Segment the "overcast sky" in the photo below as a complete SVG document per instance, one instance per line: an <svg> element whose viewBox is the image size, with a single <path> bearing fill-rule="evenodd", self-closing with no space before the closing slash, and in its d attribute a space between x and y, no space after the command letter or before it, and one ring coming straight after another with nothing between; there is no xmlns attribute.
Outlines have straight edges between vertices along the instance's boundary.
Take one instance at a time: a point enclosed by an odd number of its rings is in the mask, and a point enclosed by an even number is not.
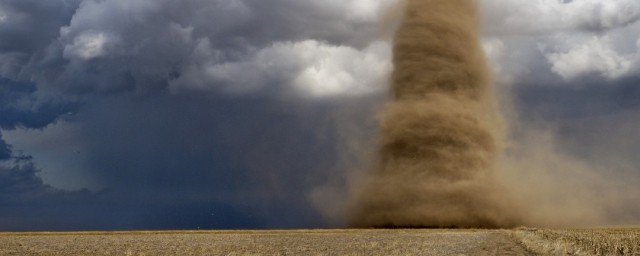
<svg viewBox="0 0 640 256"><path fill-rule="evenodd" d="M353 144L375 142L375 111L384 104L392 67L391 41L393 24L388 14L397 0L27 0L0 0L0 230L172 229L221 228L305 228L341 226L342 221L327 208L341 198L356 158L346 153ZM640 67L640 2L635 0L481 0L483 44L495 74L499 92L518 124L552 130L563 150L587 162L612 161L639 169L637 154L640 150Z"/></svg>

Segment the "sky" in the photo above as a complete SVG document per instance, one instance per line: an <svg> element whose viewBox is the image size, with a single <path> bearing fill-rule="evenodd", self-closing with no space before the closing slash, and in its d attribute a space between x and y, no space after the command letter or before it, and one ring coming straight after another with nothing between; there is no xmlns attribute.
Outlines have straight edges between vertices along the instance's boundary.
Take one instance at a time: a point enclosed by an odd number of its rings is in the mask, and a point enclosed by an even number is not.
<svg viewBox="0 0 640 256"><path fill-rule="evenodd" d="M0 231L82 230L299 228L340 227L345 224L339 209L351 181L358 178L366 150L375 147L376 113L386 102L392 65L393 9L398 0L48 0L0 0ZM640 179L640 134L640 36L640 1L630 0L480 0L482 43L496 80L496 90L515 138L530 129L549 133L559 151L589 165L619 166L619 173L610 168L606 177L631 180Z"/></svg>

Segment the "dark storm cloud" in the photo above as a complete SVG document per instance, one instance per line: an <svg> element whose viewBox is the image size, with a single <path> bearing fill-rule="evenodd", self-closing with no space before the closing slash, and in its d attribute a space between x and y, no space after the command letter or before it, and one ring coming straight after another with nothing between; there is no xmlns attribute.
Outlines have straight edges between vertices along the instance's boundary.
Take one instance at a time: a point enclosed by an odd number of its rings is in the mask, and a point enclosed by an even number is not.
<svg viewBox="0 0 640 256"><path fill-rule="evenodd" d="M640 148L640 138L632 131L638 128L637 117L640 112L640 77L631 77L617 80L613 82L594 77L588 77L571 83L537 84L528 84L517 90L516 94L518 107L531 125L543 124L557 131L568 150L580 155L585 159L591 162L614 161L640 166L632 155Z"/></svg>
<svg viewBox="0 0 640 256"><path fill-rule="evenodd" d="M12 146L7 144L0 131L0 230L16 230L51 229L60 223L71 224L74 213L68 207L77 207L83 203L90 202L91 196L88 191L62 191L45 184L39 176L40 170L35 164L33 159L19 150L13 150ZM76 109L77 105L70 103L59 103L48 101L42 101L35 95L36 89L35 85L24 82L17 82L0 77L0 126L3 130L24 129L41 129L56 121L60 116ZM47 218L43 218L42 214L47 214Z"/></svg>
<svg viewBox="0 0 640 256"><path fill-rule="evenodd" d="M385 4L389 6L392 1L356 1L345 3L318 1L203 1L145 1L5 1L0 6L0 90L0 123L5 131L39 129L45 138L39 151L57 149L59 155L70 147L56 147L55 142L81 145L65 153L65 158L84 162L84 173L98 181L100 187L77 191L66 191L48 185L34 159L0 139L0 152L3 159L0 179L4 189L1 230L160 229L302 227L327 226L326 222L308 198L315 188L338 176L338 124L335 118L356 105L366 112L380 101L381 96L369 94L380 90L388 71L388 44L377 41L383 32L378 27ZM58 135L45 135L58 121L74 129L62 132L66 142L48 139ZM321 98L345 93L359 99L354 105L347 99Z"/></svg>
<svg viewBox="0 0 640 256"><path fill-rule="evenodd" d="M93 195L87 191L76 191L72 192L59 190L45 184L37 174L41 171L35 165L31 157L11 152L0 136L0 228L5 231L46 230L63 229L73 229L74 225L80 227L75 221L73 216L78 216L81 211L77 211L88 207L82 205L93 201Z"/></svg>
<svg viewBox="0 0 640 256"><path fill-rule="evenodd" d="M2 135L0 132L0 161L6 160L10 158L12 153L10 146L6 144L7 143L3 140L2 139Z"/></svg>
<svg viewBox="0 0 640 256"><path fill-rule="evenodd" d="M57 189L45 184L38 176L39 169L35 166L29 157L19 156L8 160L0 162L0 226L3 231L58 230L116 230L159 229L236 228L256 228L264 226L263 220L235 210L235 206L213 202L195 202L191 200L181 200L153 201L145 200L156 196L142 197L136 194L132 195L125 190L113 191L91 192L86 190L72 191L65 191Z"/></svg>
<svg viewBox="0 0 640 256"><path fill-rule="evenodd" d="M55 121L60 115L69 113L75 110L79 105L75 103L40 99L35 93L37 89L35 85L30 83L14 81L0 77L0 128L5 129L14 129L18 127L36 129L42 128Z"/></svg>
<svg viewBox="0 0 640 256"><path fill-rule="evenodd" d="M350 11L341 5L316 2L302 4L297 1L280 0L274 1L204 1L200 0L178 1L83 1L67 25L60 27L57 39L35 56L25 68L29 70L32 79L42 86L49 86L61 91L82 94L95 92L108 93L127 91L147 92L164 90L173 80L195 80L185 76L199 75L189 71L204 66L203 73L207 73L207 66L232 62L250 61L255 54L277 42L292 43L311 39L331 45L343 45L359 49L367 46L383 32L375 26L377 13L370 14ZM178 87L195 87L178 82ZM215 88L215 84L206 85Z"/></svg>
<svg viewBox="0 0 640 256"><path fill-rule="evenodd" d="M117 191L127 191L128 197L141 198L150 203L169 204L179 201L197 204L227 204L244 213L263 218L263 224L269 227L311 227L325 224L307 198L314 188L340 175L335 165L339 155L337 137L338 130L334 114L346 110L348 103L335 100L316 102L291 102L252 97L230 98L226 96L206 97L190 95L168 97L164 96L143 99L104 99L78 113L78 118L86 119L78 139L87 143L83 147L94 166L94 175L108 187ZM374 104L375 99L361 100L360 105Z"/></svg>
<svg viewBox="0 0 640 256"><path fill-rule="evenodd" d="M87 190L67 191L54 188L44 183L38 175L40 171L28 156L14 156L0 161L0 226L3 231L19 231L46 230L53 231L76 230L127 230L221 228L257 228L265 226L264 219L239 211L233 203L229 204L208 201L182 200L186 195L178 191L169 199L158 200L158 195L152 192L165 191L163 187L152 188L145 196L122 187L98 192L91 192Z"/></svg>
<svg viewBox="0 0 640 256"><path fill-rule="evenodd" d="M523 110L527 116L543 118L549 121L568 121L593 116L597 116L610 115L621 111L632 110L640 107L640 86L640 77L631 77L617 80L613 82L594 77L586 77L577 81L548 84L543 83L537 84L532 84L522 83L522 88L518 89L516 97Z"/></svg>
<svg viewBox="0 0 640 256"><path fill-rule="evenodd" d="M9 159L5 159L0 167L2 170L0 178L2 193L1 201L3 202L3 205L15 203L20 203L24 199L39 193L45 192L45 190L49 188L41 182L43 181L36 175L39 170L34 166L29 157L23 156L16 156ZM22 193L27 191L30 193Z"/></svg>
<svg viewBox="0 0 640 256"><path fill-rule="evenodd" d="M332 224L323 218L309 199L316 188L342 175L336 165L340 155L339 128L341 122L335 115L363 108L353 114L366 114L349 121L370 117L366 110L380 102L377 97L359 98L358 103L336 100L309 102L295 102L257 97L243 97L188 95L179 96L163 95L141 97L104 97L83 108L66 121L80 125L80 134L74 134L76 143L81 143L82 152L68 153L86 155L93 175L107 189L99 192L57 190L43 183L31 159L25 157L23 162L5 162L8 166L1 171L8 176L0 179L13 189L4 200L7 210L1 215L12 220L3 224L3 230L162 229L231 228L277 228L322 227ZM39 214L49 214L48 221L32 222Z"/></svg>
<svg viewBox="0 0 640 256"><path fill-rule="evenodd" d="M2 17L0 28L0 36L3 40L0 43L0 52L5 53L9 53L13 52L30 54L47 46L53 40L58 38L59 28L68 23L72 15L80 2L80 0L54 0L48 1L26 0L7 0L0 3L0 9Z"/></svg>
<svg viewBox="0 0 640 256"><path fill-rule="evenodd" d="M58 37L60 27L68 23L81 0L56 0L48 1L26 0L22 1L18 0L8 0L0 2L0 47L0 76L11 79L30 80L31 75L28 70L28 63L34 59L41 58L45 55L48 47Z"/></svg>

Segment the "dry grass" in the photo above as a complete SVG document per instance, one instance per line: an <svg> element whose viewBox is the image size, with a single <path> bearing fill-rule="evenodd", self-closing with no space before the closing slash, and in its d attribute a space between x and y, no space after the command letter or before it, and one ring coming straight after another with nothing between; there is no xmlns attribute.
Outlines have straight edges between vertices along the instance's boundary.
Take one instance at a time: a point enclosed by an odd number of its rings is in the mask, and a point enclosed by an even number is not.
<svg viewBox="0 0 640 256"><path fill-rule="evenodd" d="M129 232L107 233L10 233L0 234L0 255L439 255L531 255L510 237L509 231L494 230L370 230L302 230L280 231L228 231L206 232Z"/></svg>
<svg viewBox="0 0 640 256"><path fill-rule="evenodd" d="M561 230L539 229L518 229L513 232L514 237L530 250L542 255L640 255L640 229L571 229Z"/></svg>
<svg viewBox="0 0 640 256"><path fill-rule="evenodd" d="M640 229L572 229L560 230L519 228L515 230L448 230L444 229L346 230L221 231L118 232L46 233L0 233L0 255L252 255L459 255L640 255Z"/></svg>

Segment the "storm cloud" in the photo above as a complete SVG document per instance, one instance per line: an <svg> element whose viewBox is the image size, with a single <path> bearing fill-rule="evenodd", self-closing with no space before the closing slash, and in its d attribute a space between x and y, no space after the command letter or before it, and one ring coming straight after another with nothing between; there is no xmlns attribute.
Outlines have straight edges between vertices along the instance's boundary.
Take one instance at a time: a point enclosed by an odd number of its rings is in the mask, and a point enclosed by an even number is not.
<svg viewBox="0 0 640 256"><path fill-rule="evenodd" d="M0 230L166 229L335 227L345 224L340 210L350 182L358 176L371 145L376 143L376 112L386 101L392 64L393 9L397 0L300 1L296 0L184 0L105 0L8 0L0 2L0 206ZM637 179L640 165L632 154L640 149L640 137L633 132L640 108L639 94L640 6L633 0L519 1L481 0L484 48L490 60L502 99L512 102L513 138L536 127L552 134L559 151L587 163L609 161L626 165L613 179Z"/></svg>
<svg viewBox="0 0 640 256"><path fill-rule="evenodd" d="M12 191L2 202L15 202L21 205L5 204L3 230L157 229L304 227L335 225L322 218L310 198L315 189L338 176L338 127L346 112L369 113L352 120L366 119L372 115L369 110L379 102L391 69L389 43L380 24L385 11L392 1L354 1L350 3L315 1L303 3L296 1L194 1L5 1L0 5L2 46L0 119L6 140L2 140L3 182ZM49 216L40 222L40 214Z"/></svg>

